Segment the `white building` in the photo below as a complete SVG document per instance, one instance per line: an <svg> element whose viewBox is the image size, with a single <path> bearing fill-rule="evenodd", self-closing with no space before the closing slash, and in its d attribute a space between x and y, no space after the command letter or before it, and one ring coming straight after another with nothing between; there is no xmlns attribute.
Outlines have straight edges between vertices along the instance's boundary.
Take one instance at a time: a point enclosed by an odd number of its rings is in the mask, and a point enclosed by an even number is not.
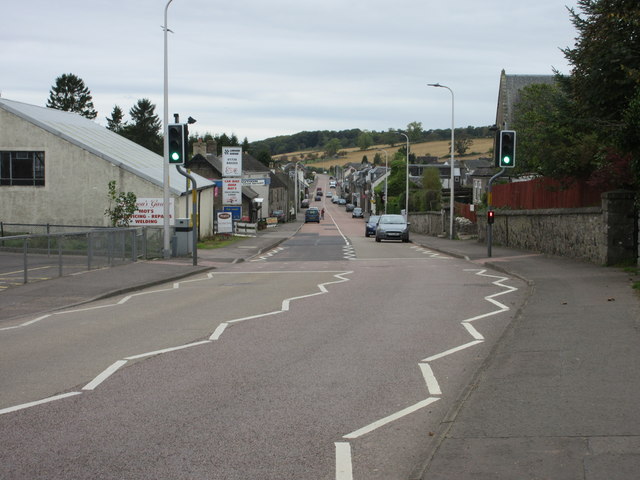
<svg viewBox="0 0 640 480"><path fill-rule="evenodd" d="M0 98L0 221L10 223L109 226L109 220L104 212L109 206L108 187L109 181L116 180L116 190L133 193L139 198L163 198L164 190L162 157L78 114L21 103ZM172 164L170 168L170 196L174 199L176 212L185 212L185 179ZM213 205L200 204L200 235L207 235L213 231ZM213 182L194 174L199 190L212 187Z"/></svg>

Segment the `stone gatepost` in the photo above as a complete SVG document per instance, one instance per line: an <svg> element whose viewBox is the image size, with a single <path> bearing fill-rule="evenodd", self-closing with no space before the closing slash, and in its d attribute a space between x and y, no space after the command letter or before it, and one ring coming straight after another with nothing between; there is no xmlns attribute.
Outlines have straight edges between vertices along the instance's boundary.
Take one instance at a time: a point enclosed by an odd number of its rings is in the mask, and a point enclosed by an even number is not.
<svg viewBox="0 0 640 480"><path fill-rule="evenodd" d="M638 251L636 247L636 218L634 201L636 196L632 191L610 191L602 194L603 226L606 239L605 265L612 265L631 263L636 263L638 258Z"/></svg>

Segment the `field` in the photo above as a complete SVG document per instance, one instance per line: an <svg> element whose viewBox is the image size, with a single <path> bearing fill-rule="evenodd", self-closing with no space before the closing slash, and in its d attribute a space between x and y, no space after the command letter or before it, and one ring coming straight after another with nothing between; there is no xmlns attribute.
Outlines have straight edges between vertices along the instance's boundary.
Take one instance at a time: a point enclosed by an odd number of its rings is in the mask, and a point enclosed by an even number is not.
<svg viewBox="0 0 640 480"><path fill-rule="evenodd" d="M400 143L393 147L386 145L373 146L367 150L361 150L357 148L343 149L341 151L347 154L335 159L322 159L323 152L319 150L313 151L303 151L286 154L289 160L305 158L310 154L317 154L319 159L315 161L305 161L304 163L310 166L327 169L335 165L341 166L351 162L360 163L365 154L370 162L373 162L374 156L378 153L378 149L386 151L390 159L396 151L404 145ZM410 145L410 152L420 156L430 155L439 157L442 162L448 161L450 154L449 141L436 141L432 142L415 143ZM492 157L493 138L482 138L480 139L474 139L472 144L468 151L467 155L463 156L455 155L455 160L461 160L476 159L480 157ZM275 161L283 156L283 155L274 156ZM385 156L384 153L380 153L384 161Z"/></svg>

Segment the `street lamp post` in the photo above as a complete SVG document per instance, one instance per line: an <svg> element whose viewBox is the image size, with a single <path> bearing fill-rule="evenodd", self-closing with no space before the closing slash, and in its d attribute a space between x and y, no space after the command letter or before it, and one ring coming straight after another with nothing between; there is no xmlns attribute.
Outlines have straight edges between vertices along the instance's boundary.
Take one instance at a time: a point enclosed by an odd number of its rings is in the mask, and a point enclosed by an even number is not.
<svg viewBox="0 0 640 480"><path fill-rule="evenodd" d="M385 155L385 178L384 199L384 213L387 214L387 206L388 192L387 188L388 184L388 178L389 174L388 165L388 152L385 150L381 149L377 149L378 151L382 151Z"/></svg>
<svg viewBox="0 0 640 480"><path fill-rule="evenodd" d="M402 132L397 131L398 134L403 135L406 139L406 187L405 210L405 218L408 223L409 201L409 139L408 135Z"/></svg>
<svg viewBox="0 0 640 480"><path fill-rule="evenodd" d="M169 183L168 132L168 119L169 115L168 111L168 28L167 23L168 9L172 0L168 0L164 10L164 105L164 140L163 163L163 209L164 213L163 238L163 257L167 260L170 256L170 241L169 208Z"/></svg>
<svg viewBox="0 0 640 480"><path fill-rule="evenodd" d="M454 239L454 167L454 93L450 87L436 83L434 84L428 84L428 86L443 88L447 89L451 94L451 139L450 162L450 239Z"/></svg>

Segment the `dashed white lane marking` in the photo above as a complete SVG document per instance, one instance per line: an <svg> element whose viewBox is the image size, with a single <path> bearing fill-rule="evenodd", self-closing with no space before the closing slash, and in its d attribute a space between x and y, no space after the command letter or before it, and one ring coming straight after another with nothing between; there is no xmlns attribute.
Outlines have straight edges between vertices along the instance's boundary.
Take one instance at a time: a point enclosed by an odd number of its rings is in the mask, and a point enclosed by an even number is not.
<svg viewBox="0 0 640 480"><path fill-rule="evenodd" d="M287 298L282 301L281 310L229 320L218 325L209 339L200 341L128 356L113 363L81 389L85 391L92 391L125 365L129 361L203 345L219 339L227 327L231 324L278 314L288 311L292 301L299 300L328 293L327 285L336 284L349 281L347 277L352 271L263 271L261 272L210 272L203 278L175 282L171 289L151 290L130 295L113 304L95 306L63 311L45 315L16 326L4 328L0 330L8 330L14 328L22 328L42 320L52 315L58 315L69 314L123 305L133 297L157 293L180 288L181 284L210 280L215 276L224 275L269 274L314 273L332 273L337 280L325 282L316 285L318 292ZM80 394L83 392L71 392L11 407L0 409L0 415L62 399L71 396Z"/></svg>
<svg viewBox="0 0 640 480"><path fill-rule="evenodd" d="M428 405L439 400L442 393L440 386L429 363L469 348L484 342L484 338L476 328L472 326L471 322L499 314L509 310L509 307L497 301L495 297L516 291L517 288L506 285L502 282L508 281L508 277L485 274L486 270L468 269L464 271L473 271L476 275L498 279L491 283L503 289L502 291L483 297L487 301L498 308L495 310L462 320L461 324L474 340L430 356L422 360L418 364L422 372L428 392L430 396L426 399L346 435L342 438L349 440L354 440L381 427L413 413ZM336 476L336 480L353 480L351 449L347 449L344 442L335 442ZM433 257L440 256L436 252L424 251ZM416 247L417 251L422 247Z"/></svg>

